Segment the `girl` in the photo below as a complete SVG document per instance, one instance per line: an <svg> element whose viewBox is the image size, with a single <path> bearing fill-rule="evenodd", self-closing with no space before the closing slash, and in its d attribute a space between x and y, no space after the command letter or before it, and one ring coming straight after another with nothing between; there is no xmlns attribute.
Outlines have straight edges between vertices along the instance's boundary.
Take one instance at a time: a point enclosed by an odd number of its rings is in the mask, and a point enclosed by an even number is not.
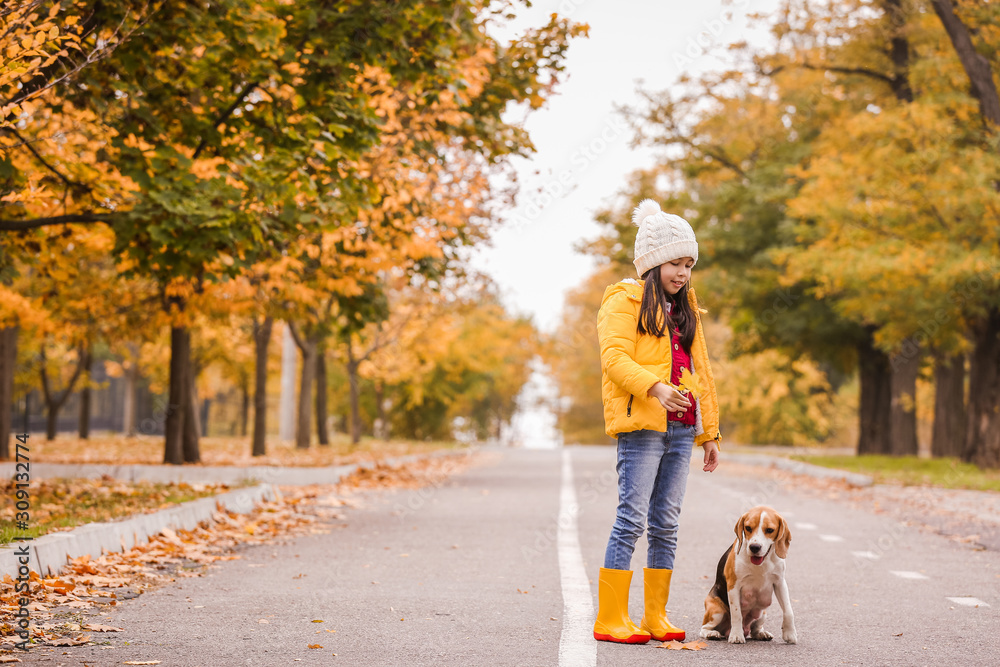
<svg viewBox="0 0 1000 667"><path fill-rule="evenodd" d="M599 578L599 606L593 634L596 640L631 643L685 638L685 632L668 621L666 611L675 552L678 523L694 444L704 447L704 471L711 472L718 466L720 437L718 403L701 321L694 290L689 287L691 271L698 258L698 245L690 224L679 216L663 213L657 203L647 198L634 209L632 222L639 227L635 243L634 264L642 281L629 278L606 288L598 316L602 369L602 394L607 435L617 438L618 508ZM627 615L632 555L635 543L648 522L648 567L644 569L645 612L639 627Z"/></svg>

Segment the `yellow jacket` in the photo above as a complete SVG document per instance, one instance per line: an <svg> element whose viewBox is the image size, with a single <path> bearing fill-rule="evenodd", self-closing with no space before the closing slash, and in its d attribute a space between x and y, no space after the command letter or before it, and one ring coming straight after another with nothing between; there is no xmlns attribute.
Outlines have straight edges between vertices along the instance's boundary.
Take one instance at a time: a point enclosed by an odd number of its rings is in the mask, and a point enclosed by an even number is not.
<svg viewBox="0 0 1000 667"><path fill-rule="evenodd" d="M614 438L620 433L643 429L665 432L667 427L667 413L657 399L646 394L658 380L676 388L670 381L673 359L670 336L639 335L637 331L638 316L642 299L643 281L630 278L609 286L605 291L598 315L598 333L600 342L602 373L602 395L607 435ZM701 446L712 439L721 447L718 400L701 321L701 314L708 311L699 308L694 290L688 287L688 300L696 316L697 328L691 351L692 373L700 381L701 395L694 400L697 407L695 443Z"/></svg>

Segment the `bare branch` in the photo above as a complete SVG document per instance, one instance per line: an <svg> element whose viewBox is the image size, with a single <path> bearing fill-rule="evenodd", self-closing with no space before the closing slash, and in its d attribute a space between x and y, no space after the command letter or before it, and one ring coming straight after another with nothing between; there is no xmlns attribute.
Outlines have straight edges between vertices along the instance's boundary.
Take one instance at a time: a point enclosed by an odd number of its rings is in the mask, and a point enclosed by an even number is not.
<svg viewBox="0 0 1000 667"><path fill-rule="evenodd" d="M14 129L10 127L1 128L11 134L23 143L20 144L27 149L38 161L61 180L70 188L79 188L89 192L93 189L84 184L72 181L42 157L33 146L31 142L25 139Z"/></svg>
<svg viewBox="0 0 1000 667"><path fill-rule="evenodd" d="M232 104L225 110L213 124L211 128L216 129L227 120L246 97L259 84L256 82L247 82L243 89L238 93L236 98ZM192 159L197 159L201 153L207 146L208 138L203 136L195 151Z"/></svg>

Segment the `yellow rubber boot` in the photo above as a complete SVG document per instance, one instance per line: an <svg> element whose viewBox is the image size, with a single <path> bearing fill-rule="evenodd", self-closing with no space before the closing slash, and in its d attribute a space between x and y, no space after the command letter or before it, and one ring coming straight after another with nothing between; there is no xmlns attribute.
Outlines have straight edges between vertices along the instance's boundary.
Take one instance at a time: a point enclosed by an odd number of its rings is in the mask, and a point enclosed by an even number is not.
<svg viewBox="0 0 1000 667"><path fill-rule="evenodd" d="M685 640L685 631L671 624L666 616L666 606L669 596L669 591L672 573L672 569L656 569L644 568L644 614L641 624L641 630L650 634L652 638L659 641Z"/></svg>
<svg viewBox="0 0 1000 667"><path fill-rule="evenodd" d="M629 619L628 609L629 588L633 572L629 570L608 569L601 567L600 571L599 584L599 606L594 629L595 640L625 643L647 643L650 638L649 633L643 631Z"/></svg>

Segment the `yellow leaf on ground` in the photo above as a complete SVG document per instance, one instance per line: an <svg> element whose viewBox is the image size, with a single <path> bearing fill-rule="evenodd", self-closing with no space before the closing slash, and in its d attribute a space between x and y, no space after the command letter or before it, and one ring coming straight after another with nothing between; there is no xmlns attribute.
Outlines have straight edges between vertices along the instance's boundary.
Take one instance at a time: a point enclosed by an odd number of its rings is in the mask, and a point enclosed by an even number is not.
<svg viewBox="0 0 1000 667"><path fill-rule="evenodd" d="M664 648L670 650L702 650L708 647L707 642L701 639L685 643L675 640L663 643L656 648Z"/></svg>
<svg viewBox="0 0 1000 667"><path fill-rule="evenodd" d="M323 648L323 646L318 644L310 644L309 643L308 648L313 649L319 649Z"/></svg>

